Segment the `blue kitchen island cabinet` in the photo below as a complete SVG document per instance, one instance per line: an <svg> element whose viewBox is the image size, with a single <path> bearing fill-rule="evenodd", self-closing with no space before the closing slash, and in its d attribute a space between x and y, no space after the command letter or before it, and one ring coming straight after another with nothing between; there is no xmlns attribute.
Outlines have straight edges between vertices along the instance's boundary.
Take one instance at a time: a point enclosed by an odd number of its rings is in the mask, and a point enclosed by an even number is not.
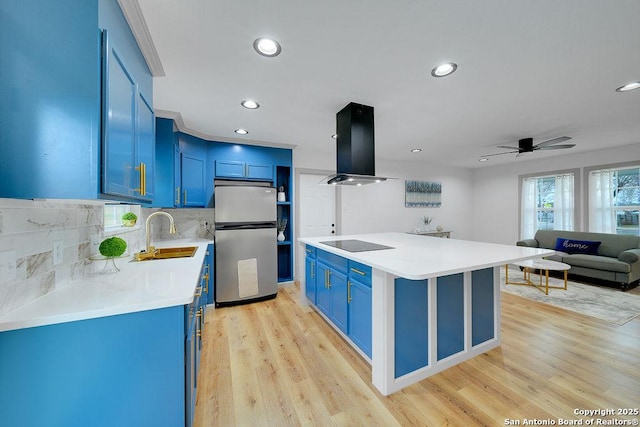
<svg viewBox="0 0 640 427"><path fill-rule="evenodd" d="M372 363L372 384L384 395L388 395L457 364L500 346L500 266L517 261L550 255L553 251L450 239L427 239L406 233L380 233L345 236L331 236L298 239L310 251L315 251L317 263L315 277L304 274L306 282L301 284L301 305L312 304L333 327L341 335ZM328 278L342 273L348 265L346 294L347 312L347 327L343 327L343 320L336 316L335 299L331 299L332 283ZM350 251L322 243L322 241L357 240L364 244L385 245L387 249L373 248ZM308 297L307 286L316 288L316 301Z"/></svg>
<svg viewBox="0 0 640 427"><path fill-rule="evenodd" d="M0 424L8 426L164 426L185 426L185 331L195 340L197 331L185 329L185 306L174 307L4 332L0 334Z"/></svg>
<svg viewBox="0 0 640 427"><path fill-rule="evenodd" d="M364 356L371 358L372 327L371 322L371 268L331 253L306 245L305 250L305 295L309 302L349 340Z"/></svg>

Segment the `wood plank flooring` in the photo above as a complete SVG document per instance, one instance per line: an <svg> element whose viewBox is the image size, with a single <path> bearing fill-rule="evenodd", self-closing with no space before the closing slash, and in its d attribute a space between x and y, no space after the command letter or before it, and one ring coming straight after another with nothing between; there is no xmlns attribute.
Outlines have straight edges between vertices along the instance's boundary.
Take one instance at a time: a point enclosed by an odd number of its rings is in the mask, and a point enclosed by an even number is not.
<svg viewBox="0 0 640 427"><path fill-rule="evenodd" d="M317 313L298 304L299 288L293 285L280 289L277 299L243 306L209 309L206 320L195 419L197 426L505 426L507 419L520 420L594 419L574 415L574 409L640 408L640 317L619 326L505 293L502 305L502 346L385 398L371 385L371 367L335 333Z"/></svg>

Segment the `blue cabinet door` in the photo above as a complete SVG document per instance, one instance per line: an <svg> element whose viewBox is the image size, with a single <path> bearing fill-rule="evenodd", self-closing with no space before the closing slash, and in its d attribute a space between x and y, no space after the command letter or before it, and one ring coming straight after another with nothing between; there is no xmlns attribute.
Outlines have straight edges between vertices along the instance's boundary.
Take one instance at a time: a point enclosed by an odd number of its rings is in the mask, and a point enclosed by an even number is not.
<svg viewBox="0 0 640 427"><path fill-rule="evenodd" d="M215 176L223 178L245 178L245 163L241 162L229 161L216 161Z"/></svg>
<svg viewBox="0 0 640 427"><path fill-rule="evenodd" d="M307 299L313 304L316 305L316 275L315 266L316 262L314 257L309 256L305 256L305 291Z"/></svg>
<svg viewBox="0 0 640 427"><path fill-rule="evenodd" d="M273 165L250 164L245 162L218 160L216 164L215 176L219 178L234 178L273 181Z"/></svg>
<svg viewBox="0 0 640 427"><path fill-rule="evenodd" d="M140 194L140 199L153 200L155 192L155 116L152 105L148 101L141 93L138 93L137 106L136 147L136 156L135 163L139 168L140 163L145 165L144 170L144 194Z"/></svg>
<svg viewBox="0 0 640 427"><path fill-rule="evenodd" d="M328 276L330 269L322 263L317 262L316 267L316 306L328 316L331 317L331 313L332 301L330 289L328 286Z"/></svg>
<svg viewBox="0 0 640 427"><path fill-rule="evenodd" d="M134 141L137 88L134 78L127 68L123 60L111 44L105 30L103 43L105 50L103 68L103 101L104 105L103 116L103 193L131 197L139 179L134 176L135 160Z"/></svg>
<svg viewBox="0 0 640 427"><path fill-rule="evenodd" d="M339 271L332 269L329 275L329 281L332 304L332 319L337 326L344 332L347 333L348 310L347 293L347 276Z"/></svg>
<svg viewBox="0 0 640 427"><path fill-rule="evenodd" d="M205 192L205 171L206 163L205 159L190 153L182 153L181 167L182 183L182 207L206 207Z"/></svg>
<svg viewBox="0 0 640 427"><path fill-rule="evenodd" d="M154 192L155 136L155 118L151 104L141 93L135 78L116 46L112 45L108 33L104 30L103 43L103 74L102 78L103 116L102 162L103 166L102 187L103 193L137 200L152 201Z"/></svg>
<svg viewBox="0 0 640 427"><path fill-rule="evenodd" d="M372 333L372 295L370 287L354 279L350 279L349 284L349 304L348 323L349 337L367 356L371 357Z"/></svg>
<svg viewBox="0 0 640 427"><path fill-rule="evenodd" d="M273 181L273 166L269 165L265 165L247 164L246 167L246 179L253 179Z"/></svg>
<svg viewBox="0 0 640 427"><path fill-rule="evenodd" d="M185 342L184 306L167 308L5 332L0 333L0 424L8 426L74 426L79 425L106 426L182 426L185 421Z"/></svg>

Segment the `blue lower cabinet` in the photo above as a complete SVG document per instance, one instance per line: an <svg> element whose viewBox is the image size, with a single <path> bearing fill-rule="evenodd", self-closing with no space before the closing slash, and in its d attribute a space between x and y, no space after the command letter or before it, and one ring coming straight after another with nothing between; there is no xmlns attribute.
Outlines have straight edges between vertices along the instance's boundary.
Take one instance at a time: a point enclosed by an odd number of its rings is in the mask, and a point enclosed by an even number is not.
<svg viewBox="0 0 640 427"><path fill-rule="evenodd" d="M188 420L185 409L185 318L183 305L175 307L18 330L0 333L0 410L2 425L27 427L34 426L182 426Z"/></svg>
<svg viewBox="0 0 640 427"><path fill-rule="evenodd" d="M315 248L313 253L307 251L306 262L306 286L307 298L332 321L335 326L347 335L358 348L369 357L371 357L372 335L372 312L371 267L367 266ZM316 277L310 277L312 271Z"/></svg>
<svg viewBox="0 0 640 427"><path fill-rule="evenodd" d="M347 275L335 270L331 270L329 274L329 283L331 299L331 307L332 305L331 316L333 321L343 332L348 333L348 312L347 289Z"/></svg>
<svg viewBox="0 0 640 427"><path fill-rule="evenodd" d="M316 267L316 306L340 329L344 332L347 332L347 283L346 274L336 269L325 264L318 259Z"/></svg>
<svg viewBox="0 0 640 427"><path fill-rule="evenodd" d="M318 261L316 264L316 306L325 314L331 317L331 305L332 301L330 289L328 286L328 275L331 269Z"/></svg>
<svg viewBox="0 0 640 427"><path fill-rule="evenodd" d="M356 280L350 279L348 284L349 288L348 297L349 308L348 317L348 326L349 336L354 343L369 357L371 357L372 337L372 294L371 287L364 284Z"/></svg>
<svg viewBox="0 0 640 427"><path fill-rule="evenodd" d="M316 298L316 268L315 270L316 263L315 256L306 255L305 260L305 292L306 296L310 303L315 305L317 303Z"/></svg>

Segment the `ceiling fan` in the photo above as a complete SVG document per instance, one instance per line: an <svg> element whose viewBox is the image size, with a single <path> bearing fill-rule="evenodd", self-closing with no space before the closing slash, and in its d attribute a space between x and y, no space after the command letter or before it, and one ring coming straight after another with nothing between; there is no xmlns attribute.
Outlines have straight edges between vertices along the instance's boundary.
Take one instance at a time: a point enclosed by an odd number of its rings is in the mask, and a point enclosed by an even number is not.
<svg viewBox="0 0 640 427"><path fill-rule="evenodd" d="M518 140L518 147L502 145L496 147L510 150L511 151L481 156L483 158L499 155L516 153L516 158L524 154L539 150L562 149L574 148L575 144L565 144L555 145L567 141L573 138L566 136L556 138L552 139L533 145L533 138L525 138Z"/></svg>

